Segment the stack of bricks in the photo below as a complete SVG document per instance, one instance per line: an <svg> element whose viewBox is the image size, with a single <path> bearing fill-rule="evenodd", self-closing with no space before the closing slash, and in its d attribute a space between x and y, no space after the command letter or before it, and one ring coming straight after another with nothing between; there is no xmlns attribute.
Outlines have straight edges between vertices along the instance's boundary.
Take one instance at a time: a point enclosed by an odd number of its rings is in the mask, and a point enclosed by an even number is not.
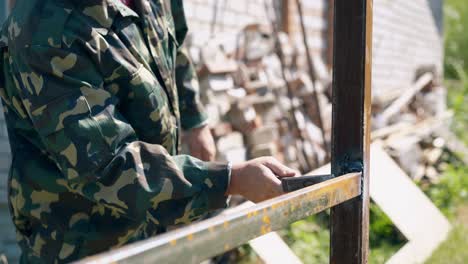
<svg viewBox="0 0 468 264"><path fill-rule="evenodd" d="M273 156L282 162L303 172L307 172L325 163L325 145L317 122L318 116L316 103L310 99L313 93L312 82L305 72L307 68L299 67L297 58L301 57L296 45L287 34L281 32L278 36L284 60L284 69L275 50L276 34L267 26L251 24L236 34L242 42L234 51L227 51L222 44L226 41L221 37L215 37L203 47L189 46L190 53L201 54L197 64L199 71L201 99L210 113L210 125L213 129L218 149L218 160L234 162L265 156ZM329 108L330 103L326 95L329 78L317 79L316 86L320 99L320 107L325 110Z"/></svg>

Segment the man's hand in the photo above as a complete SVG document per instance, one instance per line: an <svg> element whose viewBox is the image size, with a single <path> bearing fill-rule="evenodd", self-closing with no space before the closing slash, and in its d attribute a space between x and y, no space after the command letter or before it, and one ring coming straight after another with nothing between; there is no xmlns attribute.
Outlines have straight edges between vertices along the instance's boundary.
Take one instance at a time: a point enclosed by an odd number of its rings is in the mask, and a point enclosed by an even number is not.
<svg viewBox="0 0 468 264"><path fill-rule="evenodd" d="M191 129L186 135L185 139L188 145L189 149L191 155L201 160L206 161L214 161L216 153L216 148L213 137L209 128L210 127L206 125L201 127Z"/></svg>
<svg viewBox="0 0 468 264"><path fill-rule="evenodd" d="M273 157L262 157L235 165L233 165L231 173L231 181L226 194L230 195L235 194L241 195L254 202L260 202L283 194L284 193L282 189L281 182L278 178L285 177L289 177L298 176L298 172L282 164Z"/></svg>

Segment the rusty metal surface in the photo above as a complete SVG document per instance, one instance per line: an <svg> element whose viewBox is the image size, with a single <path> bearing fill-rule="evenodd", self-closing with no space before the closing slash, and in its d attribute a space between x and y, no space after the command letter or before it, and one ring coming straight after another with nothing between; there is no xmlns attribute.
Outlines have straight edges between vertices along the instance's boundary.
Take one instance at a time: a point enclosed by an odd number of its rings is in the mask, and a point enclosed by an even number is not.
<svg viewBox="0 0 468 264"><path fill-rule="evenodd" d="M285 227L289 224L358 196L361 194L361 173L352 173L284 195L280 197L260 203L254 206L229 215L222 215L143 241L132 244L113 251L87 258L76 263L173 263L198 263L213 256L239 246L254 238Z"/></svg>
<svg viewBox="0 0 468 264"><path fill-rule="evenodd" d="M330 263L334 264L343 263L350 264L367 263L368 255L369 201L369 154L371 89L372 41L372 0L334 0L334 54L333 77L333 94L332 98L333 106L332 137L332 173L336 175L344 174L357 169L363 171L362 179L362 195L335 207L331 211L331 238Z"/></svg>

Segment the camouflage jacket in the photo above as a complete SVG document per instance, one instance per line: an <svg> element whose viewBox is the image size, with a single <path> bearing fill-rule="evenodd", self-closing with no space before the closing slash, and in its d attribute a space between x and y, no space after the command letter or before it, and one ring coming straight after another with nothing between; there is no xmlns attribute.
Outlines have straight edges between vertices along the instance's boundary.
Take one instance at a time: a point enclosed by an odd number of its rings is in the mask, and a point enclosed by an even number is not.
<svg viewBox="0 0 468 264"><path fill-rule="evenodd" d="M191 64L180 47L187 31L181 0L135 0L135 11L125 6L118 0L19 0L3 28L0 41L0 94L3 102L13 156L9 182L9 203L22 252L22 262L56 263L67 262L158 234L170 226L189 223L210 210L224 207L226 203L225 191L229 182L230 172L227 164L207 163L185 155L178 155L179 127L187 129L200 125L206 120L197 97L197 80Z"/></svg>

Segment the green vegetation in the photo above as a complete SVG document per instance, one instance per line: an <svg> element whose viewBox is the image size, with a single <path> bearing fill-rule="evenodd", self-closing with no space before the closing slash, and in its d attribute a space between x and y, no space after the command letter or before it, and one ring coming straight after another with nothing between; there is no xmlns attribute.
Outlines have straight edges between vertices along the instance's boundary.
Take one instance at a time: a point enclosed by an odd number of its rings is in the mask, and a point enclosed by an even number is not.
<svg viewBox="0 0 468 264"><path fill-rule="evenodd" d="M448 88L448 103L450 108L454 110L455 118L454 116L453 130L464 143L468 146L468 135L466 132L468 128L468 3L464 0L446 0L444 4L445 26L445 70L446 84ZM451 218L453 223L454 228L446 241L435 251L430 259L425 263L430 264L441 264L446 263L463 264L468 262L468 228L468 165L456 162L452 162L448 167L440 183L432 188L423 188L428 195L443 212Z"/></svg>
<svg viewBox="0 0 468 264"><path fill-rule="evenodd" d="M431 186L422 186L422 188L431 199L443 212L447 216L451 219L453 225L453 229L448 237L433 254L426 264L443 264L447 263L456 264L463 264L468 263L468 233L468 166L453 161L448 167L441 179L439 184Z"/></svg>
<svg viewBox="0 0 468 264"><path fill-rule="evenodd" d="M289 228L280 233L291 248L301 259L305 263L328 263L329 255L329 245L330 235L328 225L328 221L329 217L328 212L311 216L305 219L292 224Z"/></svg>
<svg viewBox="0 0 468 264"><path fill-rule="evenodd" d="M466 132L468 128L468 39L468 3L464 0L448 0L444 1L445 33L445 77L448 81L447 84L449 91L449 96L448 100L449 106L455 111L455 117L454 130L463 141L468 145L468 135Z"/></svg>
<svg viewBox="0 0 468 264"><path fill-rule="evenodd" d="M444 28L445 34L445 73L447 79L459 79L464 77L466 81L466 73L468 73L468 32L466 32L468 25L468 5L465 0L446 0L444 4L444 12L445 24Z"/></svg>
<svg viewBox="0 0 468 264"><path fill-rule="evenodd" d="M468 143L468 135L466 132L468 129L468 3L464 0L444 0L445 36L445 73L446 83L448 90L448 105L454 112L453 130L466 146ZM448 216L453 217L455 211L461 206L468 204L468 165L455 160L447 160L448 166L440 183L432 188L425 190L438 207L442 209ZM466 217L464 221L468 221Z"/></svg>
<svg viewBox="0 0 468 264"><path fill-rule="evenodd" d="M458 163L455 161L449 165L440 179L440 183L433 185L426 185L420 186L423 190L440 210L447 216L452 219L456 216L456 212L459 207L468 203L468 166Z"/></svg>
<svg viewBox="0 0 468 264"><path fill-rule="evenodd" d="M466 250L468 247L468 228L460 224L456 224L453 229L448 238L434 253L431 257L425 264L444 264L448 263L455 264L466 264L468 260L468 251Z"/></svg>
<svg viewBox="0 0 468 264"><path fill-rule="evenodd" d="M329 213L325 212L294 223L287 229L281 233L286 242L290 245L291 249L302 259L304 263L329 263L329 243L330 239L329 232ZM369 263L383 263L388 259L401 247L406 243L405 239L395 227L391 221L377 205L371 203L370 218L370 243L371 249L369 259Z"/></svg>

